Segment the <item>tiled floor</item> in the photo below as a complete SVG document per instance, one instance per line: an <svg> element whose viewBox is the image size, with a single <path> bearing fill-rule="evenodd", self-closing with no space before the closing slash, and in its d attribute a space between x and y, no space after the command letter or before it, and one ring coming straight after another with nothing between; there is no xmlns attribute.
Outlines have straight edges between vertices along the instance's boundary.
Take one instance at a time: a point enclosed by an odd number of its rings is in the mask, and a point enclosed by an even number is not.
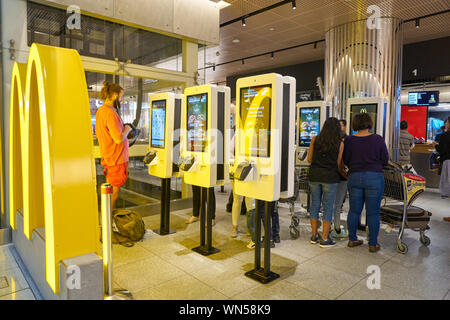
<svg viewBox="0 0 450 320"><path fill-rule="evenodd" d="M344 299L450 299L450 223L442 221L442 217L450 215L450 200L443 200L435 190L429 190L414 204L432 212L431 230L427 233L431 240L431 246L425 247L419 241L419 233L409 230L405 232L404 241L409 247L408 253L404 255L397 252L396 245L397 231L388 232L380 230L381 251L375 254L368 252L367 244L356 248L348 248L345 241L340 241L335 248L324 249L309 244L310 230L306 217L301 219L300 238L292 240L289 233L290 218L288 208L280 208L281 242L271 252L271 270L280 274L280 278L271 283L264 285L245 277L244 273L252 269L254 260L254 251L245 247L250 238L241 233L235 240L228 237L231 230L231 214L224 211L229 194L216 191L217 204L216 225L213 229L213 245L220 249L220 253L205 257L190 250L199 245L199 222L187 226L184 222L190 215L190 210L177 211L171 215L171 226L177 230L175 234L161 236L149 231L144 241L129 248L114 245L114 274L115 286L129 289L137 299ZM381 276L380 289L368 289L367 282L372 279L367 270L372 265L379 267ZM159 225L159 215L144 218L148 229L157 229ZM240 216L240 229L245 232L246 217ZM361 238L365 238L365 233L360 233Z"/></svg>
<svg viewBox="0 0 450 320"><path fill-rule="evenodd" d="M0 300L36 300L23 274L13 256L10 251L11 245L4 245L0 247Z"/></svg>
<svg viewBox="0 0 450 320"><path fill-rule="evenodd" d="M130 248L114 245L114 285L131 291L136 299L253 299L258 300L273 299L450 299L450 223L442 221L443 216L450 216L450 200L443 200L435 190L429 190L414 204L432 212L431 230L427 233L431 240L431 244L428 248L420 244L418 232L407 230L403 239L409 248L408 253L404 255L397 252L396 247L397 232L380 231L381 251L375 254L369 253L366 245L355 248L346 248L346 241L339 241L337 247L325 249L309 244L310 230L307 218L302 218L300 224L300 238L292 240L289 233L290 216L287 208L280 207L281 242L271 252L271 270L280 274L280 278L271 283L264 285L246 277L244 273L252 269L254 261L254 251L245 247L250 238L244 235L246 220L244 216L239 217L240 228L243 232L235 239L228 237L231 230L231 214L224 211L229 194L216 191L217 204L216 225L213 229L213 245L221 251L206 258L190 250L199 245L199 222L187 226L184 222L190 215L190 210L177 211L171 214L171 225L178 232L167 236L160 236L150 230L159 228L159 214L144 218L149 231L143 241ZM36 299L10 251L10 246L0 246L0 300L19 299ZM368 272L368 266L379 266L381 278L380 289L367 289L372 276ZM365 232L359 235L365 240Z"/></svg>

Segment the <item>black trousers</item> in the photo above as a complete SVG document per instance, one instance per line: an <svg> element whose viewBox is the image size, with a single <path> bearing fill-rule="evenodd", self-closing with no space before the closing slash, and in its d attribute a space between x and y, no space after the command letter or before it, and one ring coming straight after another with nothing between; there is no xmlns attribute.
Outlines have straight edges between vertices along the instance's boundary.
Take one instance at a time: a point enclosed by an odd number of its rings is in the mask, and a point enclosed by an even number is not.
<svg viewBox="0 0 450 320"><path fill-rule="evenodd" d="M199 217L200 212L201 192L201 187L196 186L192 185L193 199L193 216L198 217ZM209 208L211 211L212 219L215 219L216 203L215 195L213 186L206 191L209 192L209 199L211 203L210 208ZM206 199L204 199L204 203L206 206Z"/></svg>

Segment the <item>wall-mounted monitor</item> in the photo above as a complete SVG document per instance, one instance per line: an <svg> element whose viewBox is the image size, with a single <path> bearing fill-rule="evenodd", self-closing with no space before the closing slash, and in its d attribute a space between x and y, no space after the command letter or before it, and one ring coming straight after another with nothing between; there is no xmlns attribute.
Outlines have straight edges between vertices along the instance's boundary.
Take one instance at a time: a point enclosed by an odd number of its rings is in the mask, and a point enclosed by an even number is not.
<svg viewBox="0 0 450 320"><path fill-rule="evenodd" d="M435 106L439 104L439 91L421 91L419 92L409 92L408 95L408 104L411 105L415 106L419 105L426 106Z"/></svg>
<svg viewBox="0 0 450 320"><path fill-rule="evenodd" d="M354 131L352 126L353 122L353 119L356 114L362 113L366 113L370 115L372 119L373 123L373 127L372 128L369 132L374 133L376 133L377 124L378 112L378 104L373 103L369 103L367 104L351 104L350 107L350 120L349 127L351 131L350 131L352 135L356 133L358 131Z"/></svg>
<svg viewBox="0 0 450 320"><path fill-rule="evenodd" d="M161 100L152 102L151 123L151 147L158 148L165 148L165 137L166 115L166 100Z"/></svg>
<svg viewBox="0 0 450 320"><path fill-rule="evenodd" d="M207 144L208 112L208 93L202 93L202 94L187 96L187 142L187 150L190 151L201 152L205 152Z"/></svg>
<svg viewBox="0 0 450 320"><path fill-rule="evenodd" d="M246 156L265 157L270 157L270 137L271 117L272 95L272 84L241 88L240 97L240 115L241 127L244 132L244 143L240 149L240 153Z"/></svg>
<svg viewBox="0 0 450 320"><path fill-rule="evenodd" d="M310 107L300 108L299 126L298 127L299 133L298 146L303 147L309 147L311 142L312 138L316 136L320 133L321 115L321 110L320 105L316 107Z"/></svg>

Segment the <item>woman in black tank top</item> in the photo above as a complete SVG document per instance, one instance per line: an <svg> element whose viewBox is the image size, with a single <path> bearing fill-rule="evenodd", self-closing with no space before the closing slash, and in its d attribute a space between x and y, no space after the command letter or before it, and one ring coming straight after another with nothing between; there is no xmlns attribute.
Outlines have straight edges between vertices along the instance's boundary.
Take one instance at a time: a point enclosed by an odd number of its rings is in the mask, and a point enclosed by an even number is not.
<svg viewBox="0 0 450 320"><path fill-rule="evenodd" d="M311 195L310 218L312 232L311 243L316 244L320 242L320 247L330 247L335 245L335 242L328 236L333 216L334 203L338 184L340 181L340 173L345 176L342 155L344 147L339 121L335 118L328 118L325 122L319 135L313 138L308 155L308 161L311 165L309 173L309 180ZM317 230L318 226L319 212L321 206L323 206L323 230L322 239L320 239Z"/></svg>

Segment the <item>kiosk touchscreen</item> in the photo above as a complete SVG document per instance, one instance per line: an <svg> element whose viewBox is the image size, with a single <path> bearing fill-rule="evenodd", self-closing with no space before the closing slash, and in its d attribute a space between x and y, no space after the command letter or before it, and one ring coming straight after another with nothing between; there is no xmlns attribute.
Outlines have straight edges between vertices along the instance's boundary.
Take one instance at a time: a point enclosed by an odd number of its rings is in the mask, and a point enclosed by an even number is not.
<svg viewBox="0 0 450 320"><path fill-rule="evenodd" d="M184 179L185 183L207 188L219 185L223 185L229 179L228 174L228 160L229 156L228 147L230 123L230 88L223 86L203 85L185 89L184 101L184 105L182 113L182 128L183 132L181 143L181 147L180 170L184 172Z"/></svg>
<svg viewBox="0 0 450 320"><path fill-rule="evenodd" d="M296 165L300 166L304 165L308 165L307 156L312 139L319 134L322 127L326 119L328 119L331 115L331 105L323 101L306 101L297 103L297 110L296 147L297 151L296 158Z"/></svg>
<svg viewBox="0 0 450 320"><path fill-rule="evenodd" d="M182 103L183 99L183 95L166 92L168 93L150 94L150 123L149 150L144 161L147 165L149 174L160 178L169 178L179 173L179 169L177 165L179 158L179 154L177 147L179 141Z"/></svg>
<svg viewBox="0 0 450 320"><path fill-rule="evenodd" d="M236 134L235 143L236 153L234 177L235 181L235 192L240 195L264 201L275 201L282 197L291 197L293 193L294 181L295 133L295 102L296 80L291 77L286 77L274 73L238 79L237 83L236 104Z"/></svg>
<svg viewBox="0 0 450 320"><path fill-rule="evenodd" d="M387 120L386 116L388 113L388 103L386 99L379 97L367 97L363 98L350 98L347 103L346 118L348 121L347 130L347 134L352 135L357 132L352 130L353 119L356 114L361 113L367 113L371 116L373 123L373 128L370 132L378 134L387 140L389 129L389 123Z"/></svg>

